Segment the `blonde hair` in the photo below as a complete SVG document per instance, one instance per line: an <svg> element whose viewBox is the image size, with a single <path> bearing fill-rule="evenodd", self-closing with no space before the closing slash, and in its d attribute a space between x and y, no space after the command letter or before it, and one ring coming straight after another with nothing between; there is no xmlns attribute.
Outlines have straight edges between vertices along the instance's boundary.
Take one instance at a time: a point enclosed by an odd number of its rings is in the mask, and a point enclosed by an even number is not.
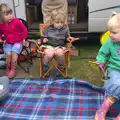
<svg viewBox="0 0 120 120"><path fill-rule="evenodd" d="M58 22L62 22L64 25L66 21L65 22L66 17L64 13L62 11L58 10L54 10L51 12L51 16L50 25L52 25L57 21Z"/></svg>
<svg viewBox="0 0 120 120"><path fill-rule="evenodd" d="M116 32L119 30L120 30L120 12L119 14L115 13L113 13L110 17L110 19L109 19L107 24L108 28L108 30Z"/></svg>
<svg viewBox="0 0 120 120"><path fill-rule="evenodd" d="M0 21L3 21L3 16L7 14L12 13L12 9L10 8L8 4L3 3L1 4L0 5Z"/></svg>

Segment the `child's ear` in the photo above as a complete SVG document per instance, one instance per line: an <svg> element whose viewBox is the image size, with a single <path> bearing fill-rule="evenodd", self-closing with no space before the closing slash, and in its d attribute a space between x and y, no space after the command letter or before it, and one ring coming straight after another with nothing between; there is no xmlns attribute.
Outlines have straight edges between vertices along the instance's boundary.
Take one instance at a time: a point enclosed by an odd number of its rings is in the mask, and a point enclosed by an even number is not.
<svg viewBox="0 0 120 120"><path fill-rule="evenodd" d="M117 14L116 12L112 12L112 14L110 15L110 19L111 18Z"/></svg>

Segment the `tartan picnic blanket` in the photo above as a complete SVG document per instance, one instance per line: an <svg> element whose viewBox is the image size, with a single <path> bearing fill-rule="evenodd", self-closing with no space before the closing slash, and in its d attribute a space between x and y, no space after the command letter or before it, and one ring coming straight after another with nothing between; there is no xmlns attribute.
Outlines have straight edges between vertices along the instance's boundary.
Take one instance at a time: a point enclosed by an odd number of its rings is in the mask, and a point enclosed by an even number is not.
<svg viewBox="0 0 120 120"><path fill-rule="evenodd" d="M4 100L0 102L0 120L93 120L96 110L99 108L103 101L104 97L104 90L100 87L95 86L89 83L75 78L69 79L55 79L51 78L45 79L24 79L20 78L22 79L16 79L10 82L10 93L8 97ZM120 101L117 101L110 109L110 110L107 115L107 120L113 120L113 118L117 116L120 111Z"/></svg>

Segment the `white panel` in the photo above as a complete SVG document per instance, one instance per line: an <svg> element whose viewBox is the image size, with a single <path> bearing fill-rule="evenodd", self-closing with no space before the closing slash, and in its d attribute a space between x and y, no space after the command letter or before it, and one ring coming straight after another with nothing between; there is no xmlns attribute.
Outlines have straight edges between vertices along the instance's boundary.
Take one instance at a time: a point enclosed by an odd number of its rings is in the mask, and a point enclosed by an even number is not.
<svg viewBox="0 0 120 120"><path fill-rule="evenodd" d="M111 7L118 5L120 5L120 0L89 0L89 4L88 2L89 8L89 12L100 9Z"/></svg>
<svg viewBox="0 0 120 120"><path fill-rule="evenodd" d="M113 13L111 12L115 12L119 13L120 12L120 8L114 8L116 9L111 9L107 10L99 11L91 13L89 13L89 18L107 18Z"/></svg>
<svg viewBox="0 0 120 120"><path fill-rule="evenodd" d="M106 18L98 18L100 19L96 18L90 18L89 21L89 26L88 31L91 32L102 32L107 30L107 23L108 19Z"/></svg>
<svg viewBox="0 0 120 120"><path fill-rule="evenodd" d="M25 0L14 0L15 12L17 18L21 18L25 20L26 20L26 16L25 5Z"/></svg>
<svg viewBox="0 0 120 120"><path fill-rule="evenodd" d="M89 14L88 17L89 21L88 25L89 24L88 28L89 32L102 32L106 30L107 30L107 22L111 13L115 11L115 12L119 13L120 12L120 8L109 9L107 10L97 11L95 10L99 10L108 8L116 6L119 6L120 4L120 0L89 0L88 6L89 6ZM93 11L96 11L96 12L90 13L91 12Z"/></svg>

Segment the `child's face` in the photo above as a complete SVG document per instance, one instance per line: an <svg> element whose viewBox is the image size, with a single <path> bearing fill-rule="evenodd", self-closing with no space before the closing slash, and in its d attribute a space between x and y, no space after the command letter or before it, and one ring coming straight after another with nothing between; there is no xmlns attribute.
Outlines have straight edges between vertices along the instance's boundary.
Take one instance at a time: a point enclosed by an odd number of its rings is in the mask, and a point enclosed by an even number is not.
<svg viewBox="0 0 120 120"><path fill-rule="evenodd" d="M55 21L54 24L53 24L55 28L60 29L64 26L64 23L59 21Z"/></svg>
<svg viewBox="0 0 120 120"><path fill-rule="evenodd" d="M13 18L13 14L11 13L6 13L5 15L4 13L3 19L5 23L7 23L11 22Z"/></svg>
<svg viewBox="0 0 120 120"><path fill-rule="evenodd" d="M120 30L116 31L110 31L110 36L114 43L115 42L120 42Z"/></svg>

